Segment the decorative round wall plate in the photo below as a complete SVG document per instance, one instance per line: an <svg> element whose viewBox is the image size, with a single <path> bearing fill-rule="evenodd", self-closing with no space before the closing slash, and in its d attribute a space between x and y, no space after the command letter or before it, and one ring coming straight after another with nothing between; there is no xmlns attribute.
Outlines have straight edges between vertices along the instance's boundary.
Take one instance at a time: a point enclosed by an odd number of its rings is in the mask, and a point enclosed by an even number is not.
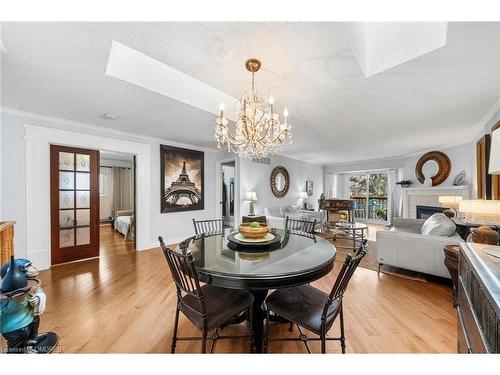
<svg viewBox="0 0 500 375"><path fill-rule="evenodd" d="M438 170L436 174L431 177L432 181L432 186L437 186L444 182L448 177L450 173L451 169L451 163L447 155L439 151L433 151L425 154L419 159L416 165L415 170L416 176L419 181L423 184L425 180L425 177L423 172L423 168L426 162L431 161L435 161L438 165Z"/></svg>

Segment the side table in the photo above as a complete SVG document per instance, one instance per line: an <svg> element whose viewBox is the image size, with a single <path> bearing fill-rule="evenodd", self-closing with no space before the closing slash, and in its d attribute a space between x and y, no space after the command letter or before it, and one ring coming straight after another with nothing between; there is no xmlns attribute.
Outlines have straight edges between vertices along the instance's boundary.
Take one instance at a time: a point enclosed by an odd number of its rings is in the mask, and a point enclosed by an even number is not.
<svg viewBox="0 0 500 375"><path fill-rule="evenodd" d="M456 307L458 302L457 298L458 276L458 269L459 255L460 249L459 245L446 245L444 248L444 252L445 256L444 263L448 270L450 274L452 280L453 288L453 293L454 299L453 306Z"/></svg>

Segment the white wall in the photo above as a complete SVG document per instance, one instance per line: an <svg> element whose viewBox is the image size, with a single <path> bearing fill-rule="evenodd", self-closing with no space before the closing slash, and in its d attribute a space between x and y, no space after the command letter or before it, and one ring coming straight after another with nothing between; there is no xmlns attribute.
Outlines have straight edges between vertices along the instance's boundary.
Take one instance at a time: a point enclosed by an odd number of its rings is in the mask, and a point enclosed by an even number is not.
<svg viewBox="0 0 500 375"><path fill-rule="evenodd" d="M398 179L408 179L413 182L412 187L418 187L423 186L416 177L415 172L415 167L418 160L424 153L414 155L394 158L343 164L325 166L325 173L340 173L384 169L399 169L401 174ZM437 150L446 154L450 159L452 168L449 176L441 186L449 186L453 185L453 180L458 173L462 170L466 170L466 184L470 185L474 181L473 176L473 155L471 151L470 143L466 143L461 145L439 149Z"/></svg>
<svg viewBox="0 0 500 375"><path fill-rule="evenodd" d="M26 158L25 125L31 125L64 130L86 134L107 137L111 140L115 139L132 141L146 144L151 146L150 163L151 167L150 184L150 246L156 245L158 235L162 235L168 243L176 242L194 233L191 218L203 219L215 217L215 153L216 152L202 149L205 153L205 210L162 214L160 210L160 144L170 144L176 146L196 149L200 148L180 144L166 140L156 139L121 133L67 120L51 118L44 116L2 109L0 118L1 124L1 176L2 210L2 220L16 220L15 233L15 253L17 257L26 256L27 242L27 230L26 193Z"/></svg>
<svg viewBox="0 0 500 375"><path fill-rule="evenodd" d="M302 203L299 199L299 193L305 190L305 184L307 180L313 181L313 196L308 198L308 203L317 209L319 196L323 191L323 166L307 163L294 159L278 156L272 156L270 165L256 163L248 159L240 159L240 183L241 211L242 215L248 214L249 205L244 200L245 193L249 191L255 191L257 196L258 200L255 204L255 214L263 214L265 207L282 207L288 205L297 205ZM276 166L283 166L288 170L290 177L290 188L286 196L282 198L278 198L273 195L270 185L270 178L272 171Z"/></svg>

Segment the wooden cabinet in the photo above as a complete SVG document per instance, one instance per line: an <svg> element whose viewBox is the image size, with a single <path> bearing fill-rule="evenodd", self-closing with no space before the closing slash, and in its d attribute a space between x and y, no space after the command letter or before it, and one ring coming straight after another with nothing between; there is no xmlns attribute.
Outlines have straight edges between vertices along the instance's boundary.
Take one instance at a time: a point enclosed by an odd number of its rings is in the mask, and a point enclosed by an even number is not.
<svg viewBox="0 0 500 375"><path fill-rule="evenodd" d="M348 221L352 221L354 217L352 212L354 207L354 200L329 199L325 199L319 208L328 212L328 222L331 222L330 213L347 212L348 216Z"/></svg>
<svg viewBox="0 0 500 375"><path fill-rule="evenodd" d="M14 226L15 222L11 221L0 221L0 268L4 264L10 260L10 256L14 254Z"/></svg>
<svg viewBox="0 0 500 375"><path fill-rule="evenodd" d="M458 340L457 349L458 353L500 353L500 259L487 254L483 250L487 248L496 248L500 251L500 247L482 244L470 243L462 243L460 246L457 313L458 329L457 336Z"/></svg>

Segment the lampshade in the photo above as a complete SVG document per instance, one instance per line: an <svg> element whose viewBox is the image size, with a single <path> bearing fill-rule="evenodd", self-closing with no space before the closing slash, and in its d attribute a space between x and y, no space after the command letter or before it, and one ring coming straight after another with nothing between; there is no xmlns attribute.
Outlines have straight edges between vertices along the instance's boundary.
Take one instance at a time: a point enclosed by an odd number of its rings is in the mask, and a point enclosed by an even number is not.
<svg viewBox="0 0 500 375"><path fill-rule="evenodd" d="M489 169L488 174L500 174L500 128L492 132L490 151Z"/></svg>
<svg viewBox="0 0 500 375"><path fill-rule="evenodd" d="M478 214L493 215L500 215L500 200L462 200L459 204L459 211L466 213Z"/></svg>
<svg viewBox="0 0 500 375"><path fill-rule="evenodd" d="M300 199L307 199L308 197L308 196L307 192L303 191L301 192L300 193Z"/></svg>
<svg viewBox="0 0 500 375"><path fill-rule="evenodd" d="M245 194L245 200L248 201L257 201L257 197L255 192L250 191Z"/></svg>
<svg viewBox="0 0 500 375"><path fill-rule="evenodd" d="M444 206L450 208L455 208L455 209L459 207L459 203L463 200L462 196L439 196L439 203L440 203Z"/></svg>

